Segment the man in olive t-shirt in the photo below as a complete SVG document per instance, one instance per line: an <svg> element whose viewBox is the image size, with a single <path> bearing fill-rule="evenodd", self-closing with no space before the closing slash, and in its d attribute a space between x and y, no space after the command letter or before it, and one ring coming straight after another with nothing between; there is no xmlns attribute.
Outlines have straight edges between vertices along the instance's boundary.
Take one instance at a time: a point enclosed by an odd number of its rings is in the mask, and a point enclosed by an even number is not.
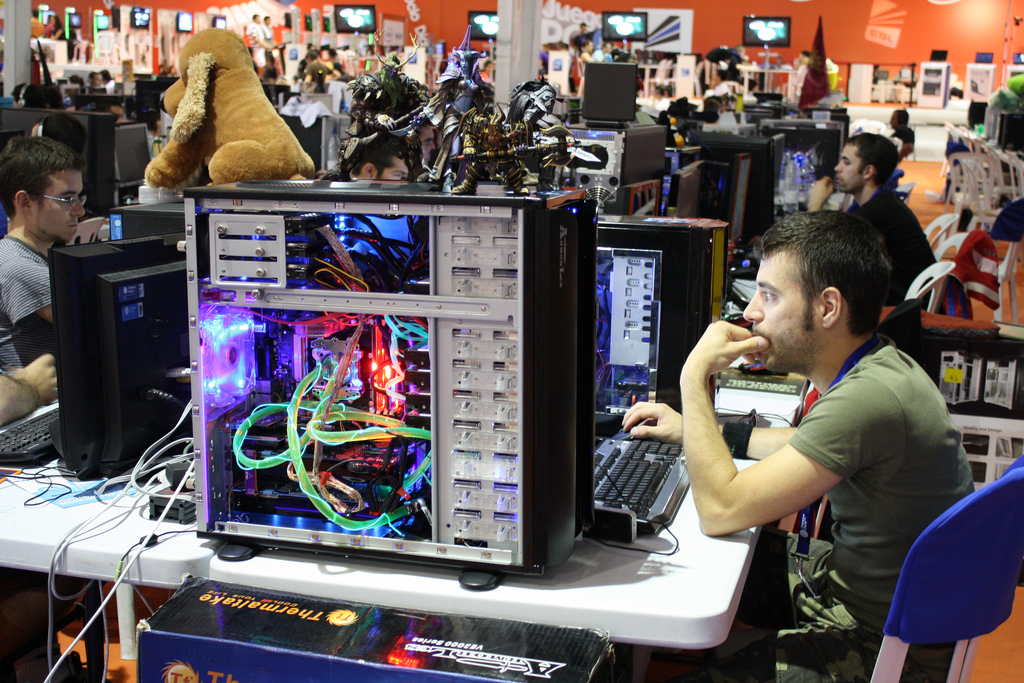
<svg viewBox="0 0 1024 683"><path fill-rule="evenodd" d="M820 562L789 573L784 555L779 569L790 620L770 619L760 613L758 625L775 627L777 632L684 678L688 681L869 681L902 563L920 532L946 509L974 490L967 459L940 393L922 369L875 332L888 287L889 261L879 235L865 220L843 212L823 211L789 216L763 235L756 293L744 313L753 331L721 321L710 326L688 357L681 376L683 416L660 404L637 404L625 414L624 425L635 437L683 442L695 505L705 534L719 536L782 519L828 494L834 519L834 545L821 544ZM741 357L760 361L776 372L794 372L806 376L821 394L797 429L753 429L720 431L708 391L709 379ZM913 652L903 681L927 681L948 664L950 649L939 657ZM738 471L732 457L759 459L756 464ZM751 576L771 573L756 557Z"/></svg>

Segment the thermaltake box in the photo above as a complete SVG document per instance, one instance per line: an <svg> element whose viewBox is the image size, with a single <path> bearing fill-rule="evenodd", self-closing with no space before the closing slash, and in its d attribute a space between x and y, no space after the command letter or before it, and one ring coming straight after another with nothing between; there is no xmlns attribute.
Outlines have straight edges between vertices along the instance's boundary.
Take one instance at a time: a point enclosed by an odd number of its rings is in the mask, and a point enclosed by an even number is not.
<svg viewBox="0 0 1024 683"><path fill-rule="evenodd" d="M192 577L149 619L139 623L139 683L281 683L287 681L358 681L362 683L535 681L611 683L611 646L606 633L595 630L556 627L525 622L446 614L428 613L263 590Z"/></svg>

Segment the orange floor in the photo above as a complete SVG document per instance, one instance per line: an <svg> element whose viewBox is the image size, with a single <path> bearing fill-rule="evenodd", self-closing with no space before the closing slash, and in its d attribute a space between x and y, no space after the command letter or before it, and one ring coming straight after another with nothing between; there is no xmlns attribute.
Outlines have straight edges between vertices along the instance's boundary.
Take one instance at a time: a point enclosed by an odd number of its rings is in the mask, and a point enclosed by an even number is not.
<svg viewBox="0 0 1024 683"><path fill-rule="evenodd" d="M994 632L981 638L972 683L1002 683L1024 680L1024 631L1024 588L1018 588L1014 611L1009 620ZM925 190L930 189L937 191L942 190L943 180L938 176L940 164L936 162L913 162L908 160L903 162L905 173L904 181L918 183L910 197L909 204L924 227L944 209L942 204L928 204L925 200ZM116 612L108 608L111 643L108 679L111 683L133 683L136 679L135 662L121 660L117 633ZM656 659L650 665L645 682L660 683L669 677L687 671L691 667L671 661ZM168 591L156 589L144 589L143 593L150 604L156 609L169 595ZM77 632L73 626L60 635L63 650ZM977 318L991 319L992 311L981 306L975 306ZM140 619L148 615L148 611L141 601L137 601L137 614ZM1024 303L1024 292L1020 292L1024 279L1017 281L1020 300ZM84 648L80 643L78 648L84 658Z"/></svg>

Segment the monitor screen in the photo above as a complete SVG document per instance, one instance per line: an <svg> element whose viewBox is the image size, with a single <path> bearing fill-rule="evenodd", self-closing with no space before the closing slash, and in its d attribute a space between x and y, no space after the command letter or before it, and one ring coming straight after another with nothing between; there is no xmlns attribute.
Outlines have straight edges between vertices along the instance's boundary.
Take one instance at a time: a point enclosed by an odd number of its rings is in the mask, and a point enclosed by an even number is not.
<svg viewBox="0 0 1024 683"><path fill-rule="evenodd" d="M98 14L94 16L95 26L96 30L108 30L110 27L110 16L105 14Z"/></svg>
<svg viewBox="0 0 1024 683"><path fill-rule="evenodd" d="M1024 53L1014 53L1012 59L1013 64L1024 64Z"/></svg>
<svg viewBox="0 0 1024 683"><path fill-rule="evenodd" d="M990 52L978 52L976 54L975 63L982 64L989 64L993 63L994 53Z"/></svg>
<svg viewBox="0 0 1024 683"><path fill-rule="evenodd" d="M376 11L375 5L334 5L335 26L338 33L372 33L377 30Z"/></svg>
<svg viewBox="0 0 1024 683"><path fill-rule="evenodd" d="M184 255L177 251L178 234L168 236L54 247L50 253L52 309L56 343L59 419L51 428L51 436L65 466L82 478L118 474L131 468L145 449L174 426L190 396L189 384L177 381L189 364L187 336L187 297Z"/></svg>
<svg viewBox="0 0 1024 683"><path fill-rule="evenodd" d="M496 40L498 32L498 23L499 19L497 13L491 12L473 11L469 11L469 16L470 36L471 40Z"/></svg>
<svg viewBox="0 0 1024 683"><path fill-rule="evenodd" d="M121 186L130 185L138 185L143 182L145 169L150 160L149 145L147 135L146 123L125 123L118 125L115 129L115 167L118 181Z"/></svg>
<svg viewBox="0 0 1024 683"><path fill-rule="evenodd" d="M930 61L937 62L945 62L947 58L948 54L948 50L934 50L931 52Z"/></svg>
<svg viewBox="0 0 1024 683"><path fill-rule="evenodd" d="M790 47L790 39L791 17L786 17L743 16L742 41L743 46Z"/></svg>
<svg viewBox="0 0 1024 683"><path fill-rule="evenodd" d="M309 32L313 32L313 22L311 14L304 14L304 21L305 31Z"/></svg>
<svg viewBox="0 0 1024 683"><path fill-rule="evenodd" d="M178 12L176 16L176 27L178 32L187 33L191 33L193 30L193 15L189 12Z"/></svg>
<svg viewBox="0 0 1024 683"><path fill-rule="evenodd" d="M80 13L76 12L69 12L67 15L68 23L71 28L82 28L82 17Z"/></svg>
<svg viewBox="0 0 1024 683"><path fill-rule="evenodd" d="M150 26L151 12L149 8L137 7L132 7L130 24L132 28L147 28Z"/></svg>
<svg viewBox="0 0 1024 683"><path fill-rule="evenodd" d="M884 70L879 70L875 72L876 81L887 81L889 78L889 72Z"/></svg>
<svg viewBox="0 0 1024 683"><path fill-rule="evenodd" d="M322 16L322 30L327 33L331 33L331 17L328 13Z"/></svg>
<svg viewBox="0 0 1024 683"><path fill-rule="evenodd" d="M212 19L212 27L214 28L227 29L227 20L225 16L215 15Z"/></svg>
<svg viewBox="0 0 1024 683"><path fill-rule="evenodd" d="M647 37L647 12L602 12L602 41L606 42L629 41L645 41Z"/></svg>

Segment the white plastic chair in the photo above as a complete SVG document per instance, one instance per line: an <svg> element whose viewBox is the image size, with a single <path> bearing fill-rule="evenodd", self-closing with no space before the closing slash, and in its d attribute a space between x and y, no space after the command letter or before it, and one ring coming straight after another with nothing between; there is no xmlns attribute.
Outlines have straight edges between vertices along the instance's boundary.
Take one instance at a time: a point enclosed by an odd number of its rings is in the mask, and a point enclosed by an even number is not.
<svg viewBox="0 0 1024 683"><path fill-rule="evenodd" d="M910 195L917 183L915 182L909 182L898 185L893 193L905 203L909 200Z"/></svg>
<svg viewBox="0 0 1024 683"><path fill-rule="evenodd" d="M951 261L942 261L929 266L917 276L908 289L905 300L917 298L922 299L925 309L929 312L936 313L940 308L946 288L946 280L956 265Z"/></svg>
<svg viewBox="0 0 1024 683"><path fill-rule="evenodd" d="M936 261L941 259L940 253L937 250L939 244L952 235L959 223L960 215L953 213L945 213L935 218L925 229L925 233L933 252L936 256Z"/></svg>
<svg viewBox="0 0 1024 683"><path fill-rule="evenodd" d="M933 251L937 261L942 260L947 254L949 250L953 250L952 257L955 257L963 243L968 233L954 233L938 243Z"/></svg>
<svg viewBox="0 0 1024 683"><path fill-rule="evenodd" d="M119 45L118 34L111 31L98 31L95 36L95 42L93 54L93 63L98 66L103 65L120 65L122 61L121 50Z"/></svg>
<svg viewBox="0 0 1024 683"><path fill-rule="evenodd" d="M1016 291L1016 274L1017 266L1020 255L1020 242L1008 242L1008 250L998 266L999 297L1000 305L993 314L995 320L1017 324L1019 320ZM1010 319L1007 320L1003 303L1004 297L1003 293L1004 289L1008 291L1010 306Z"/></svg>

